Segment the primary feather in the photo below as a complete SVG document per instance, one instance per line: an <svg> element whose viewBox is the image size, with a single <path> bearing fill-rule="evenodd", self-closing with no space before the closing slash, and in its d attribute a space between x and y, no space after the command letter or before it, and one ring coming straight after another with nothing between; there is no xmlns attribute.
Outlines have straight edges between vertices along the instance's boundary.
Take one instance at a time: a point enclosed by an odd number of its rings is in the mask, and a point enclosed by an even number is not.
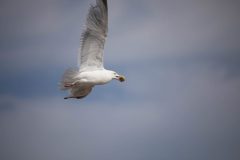
<svg viewBox="0 0 240 160"><path fill-rule="evenodd" d="M107 36L108 26L108 12L107 8L108 8L107 4L107 0L97 0L96 5L90 7L87 19L86 28L82 35L81 40L80 61L80 71L89 70L102 69L103 67L103 53L105 41Z"/></svg>

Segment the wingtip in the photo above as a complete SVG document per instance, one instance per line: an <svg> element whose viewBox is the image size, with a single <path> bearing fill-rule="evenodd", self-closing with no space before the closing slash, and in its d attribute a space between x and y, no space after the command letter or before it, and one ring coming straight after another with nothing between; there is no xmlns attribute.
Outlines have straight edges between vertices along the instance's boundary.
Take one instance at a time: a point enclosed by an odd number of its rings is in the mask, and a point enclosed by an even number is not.
<svg viewBox="0 0 240 160"><path fill-rule="evenodd" d="M108 5L107 0L102 0L103 3L106 8L107 9L108 9Z"/></svg>

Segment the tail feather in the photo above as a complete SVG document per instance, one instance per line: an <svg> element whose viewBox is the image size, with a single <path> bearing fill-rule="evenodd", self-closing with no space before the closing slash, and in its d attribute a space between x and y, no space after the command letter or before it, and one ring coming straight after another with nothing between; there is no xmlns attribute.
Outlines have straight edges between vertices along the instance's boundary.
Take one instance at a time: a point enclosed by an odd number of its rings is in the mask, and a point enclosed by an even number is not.
<svg viewBox="0 0 240 160"><path fill-rule="evenodd" d="M65 90L69 89L69 87L66 87L66 84L71 84L75 82L76 80L76 78L79 73L78 69L74 68L71 68L67 69L63 75L62 79L60 83L60 89Z"/></svg>

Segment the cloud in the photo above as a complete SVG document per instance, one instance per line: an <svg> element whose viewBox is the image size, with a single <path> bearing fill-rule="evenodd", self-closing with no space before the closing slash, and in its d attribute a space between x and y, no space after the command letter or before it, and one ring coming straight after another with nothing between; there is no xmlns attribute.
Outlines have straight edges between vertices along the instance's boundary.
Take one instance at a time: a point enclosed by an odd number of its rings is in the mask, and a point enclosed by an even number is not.
<svg viewBox="0 0 240 160"><path fill-rule="evenodd" d="M238 19L239 12L237 2L231 3L224 1L219 2L215 1L189 1L185 0L179 1L153 1L115 1L109 2L110 7L109 30L109 37L106 44L105 59L107 65L112 64L119 65L125 63L136 63L139 61L151 61L157 58L184 56L218 55L221 54L228 55L232 53L237 53L240 49L238 44L239 38L238 27L240 23ZM1 61L2 59L1 68L8 70L18 69L24 70L28 68L41 68L42 66L57 67L77 66L77 54L82 25L84 25L89 2L84 1L80 3L73 1L44 1L38 2L25 0L19 4L13 0L2 4L1 19L3 23L1 27ZM16 19L17 14L20 18Z"/></svg>
<svg viewBox="0 0 240 160"><path fill-rule="evenodd" d="M131 62L136 59L149 60L159 57L172 56L186 56L206 54L215 54L217 55L223 53L227 55L230 52L235 52L239 50L239 45L237 45L239 34L237 27L240 23L238 20L239 11L235 4L236 3L227 3L227 1L221 1L221 3L214 1L153 1L149 2L141 1L133 2L131 4L123 2L125 5L125 15L124 13L117 24L114 18L112 26L110 20L110 25L114 31L107 45L111 46L109 50L111 60L117 63L123 61ZM126 7L134 4L136 6L141 9L131 9L137 7ZM110 54L112 53L116 53L116 51L120 54ZM140 7L144 5L144 9Z"/></svg>
<svg viewBox="0 0 240 160"><path fill-rule="evenodd" d="M58 33L69 27L69 22L76 19L80 18L81 12L87 10L82 5L76 6L76 2L70 1L62 1L50 0L36 1L24 0L20 2L13 0L8 1L2 1L3 5L1 7L1 19L5 22L1 28L7 27L9 28L5 28L5 33L9 36L35 36L51 34ZM85 2L84 0L79 4L84 4ZM19 16L18 20L15 16ZM28 5L28 7L25 6Z"/></svg>
<svg viewBox="0 0 240 160"><path fill-rule="evenodd" d="M172 159L211 159L213 158L224 159L229 156L236 160L238 144L236 140L239 138L238 116L240 111L238 107L239 102L237 97L239 90L239 79L231 83L219 80L220 74L213 74L200 70L197 75L192 76L192 71L178 73L173 71L167 72L160 74L160 79L161 85L150 85L149 88L152 92L145 91L143 94L157 95L151 99L146 95L144 100L140 95L137 99L133 99L128 92L129 99L112 101L105 100L89 101L66 101L58 97L40 98L34 98L0 97L1 106L11 103L13 107L10 111L1 110L0 115L1 132L0 136L1 142L1 159L39 159L90 159L141 159L153 158L157 159L161 158Z"/></svg>
<svg viewBox="0 0 240 160"><path fill-rule="evenodd" d="M32 68L37 69L47 65L52 67L58 64L70 64L63 62L73 60L69 63L73 63L79 46L79 42L81 23L81 15L88 10L86 7L82 7L85 2L81 1L81 3L77 5L72 1L54 1L56 0L33 1L25 0L20 2L12 0L14 1L9 1L3 2L0 19L2 23L0 32L1 38L1 44L0 49L1 55L1 68L5 68L10 71L17 69L23 71Z"/></svg>

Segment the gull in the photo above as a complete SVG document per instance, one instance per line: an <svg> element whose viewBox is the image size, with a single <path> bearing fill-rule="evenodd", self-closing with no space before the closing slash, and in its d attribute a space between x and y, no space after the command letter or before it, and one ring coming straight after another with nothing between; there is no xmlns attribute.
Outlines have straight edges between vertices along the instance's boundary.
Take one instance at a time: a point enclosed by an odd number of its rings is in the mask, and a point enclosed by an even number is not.
<svg viewBox="0 0 240 160"><path fill-rule="evenodd" d="M87 16L86 24L86 28L83 32L81 36L81 47L79 50L80 67L76 69L72 68L66 70L60 83L62 90L68 90L71 94L63 99L73 98L80 99L86 97L92 90L95 85L102 85L107 83L114 79L118 80L121 82L125 81L125 77L113 71L105 69L103 63L103 54L105 41L107 36L108 28L108 7L107 0L96 0L96 4L90 6L89 12Z"/></svg>

